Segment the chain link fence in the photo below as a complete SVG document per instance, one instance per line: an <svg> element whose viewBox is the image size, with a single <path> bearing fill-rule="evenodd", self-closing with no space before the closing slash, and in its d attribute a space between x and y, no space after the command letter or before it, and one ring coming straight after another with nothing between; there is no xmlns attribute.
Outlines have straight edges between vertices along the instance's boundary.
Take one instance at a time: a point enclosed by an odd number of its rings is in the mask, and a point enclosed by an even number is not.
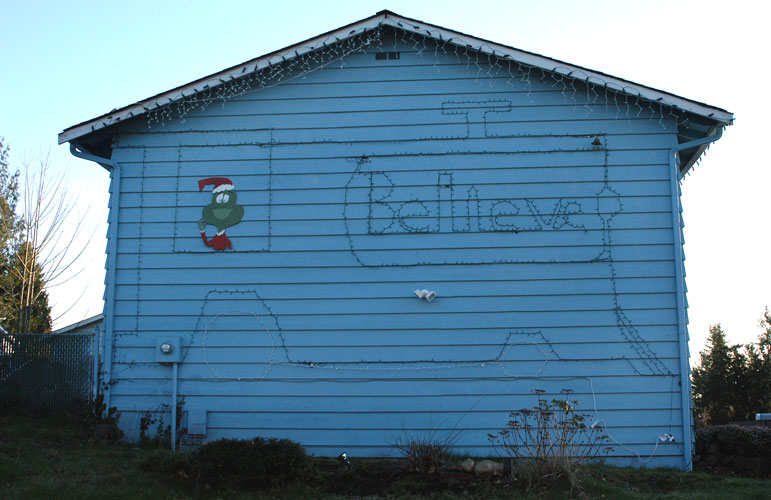
<svg viewBox="0 0 771 500"><path fill-rule="evenodd" d="M95 335L9 334L1 333L0 338L0 409L23 413L68 414L85 415L90 411L95 388L94 369Z"/></svg>

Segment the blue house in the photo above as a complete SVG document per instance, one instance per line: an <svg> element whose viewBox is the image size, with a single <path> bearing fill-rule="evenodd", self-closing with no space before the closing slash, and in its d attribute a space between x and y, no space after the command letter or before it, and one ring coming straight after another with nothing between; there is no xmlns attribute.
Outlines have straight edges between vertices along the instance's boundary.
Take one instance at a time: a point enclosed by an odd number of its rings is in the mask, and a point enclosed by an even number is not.
<svg viewBox="0 0 771 500"><path fill-rule="evenodd" d="M588 69L384 11L378 14L66 129L58 137L76 155L106 167L112 179L104 320L106 401L119 410L121 427L136 440L141 417L150 414L176 424L177 409L190 442L259 435L292 438L316 455L393 456L398 439L455 433L457 451L474 455L493 454L487 435L504 427L510 411L536 405L538 397L560 398L564 389L611 437L613 463L691 468L692 436L679 181L734 117L725 110Z"/></svg>

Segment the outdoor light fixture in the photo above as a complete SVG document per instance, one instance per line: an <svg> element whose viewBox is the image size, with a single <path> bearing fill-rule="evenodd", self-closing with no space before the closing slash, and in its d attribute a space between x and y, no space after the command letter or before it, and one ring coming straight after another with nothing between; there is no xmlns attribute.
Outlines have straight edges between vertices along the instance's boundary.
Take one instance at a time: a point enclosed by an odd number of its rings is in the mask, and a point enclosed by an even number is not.
<svg viewBox="0 0 771 500"><path fill-rule="evenodd" d="M431 302L437 295L435 291L430 291L426 289L415 289L414 293L418 298L428 300L426 301Z"/></svg>
<svg viewBox="0 0 771 500"><path fill-rule="evenodd" d="M337 457L340 462L345 466L345 470L347 471L351 469L352 465L350 461L347 456L347 452L343 452Z"/></svg>

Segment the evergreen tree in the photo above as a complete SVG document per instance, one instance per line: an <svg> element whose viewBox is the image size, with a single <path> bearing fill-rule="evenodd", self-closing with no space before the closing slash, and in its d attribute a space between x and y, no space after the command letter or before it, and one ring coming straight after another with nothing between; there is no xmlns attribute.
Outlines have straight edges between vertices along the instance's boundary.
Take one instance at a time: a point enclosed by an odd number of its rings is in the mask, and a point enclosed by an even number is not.
<svg viewBox="0 0 771 500"><path fill-rule="evenodd" d="M4 144L2 136L0 139L0 252L5 256L9 255L15 237L18 233L19 225L19 219L16 213L16 208L19 196L19 172L11 173L9 169L8 160L9 150L8 146Z"/></svg>
<svg viewBox="0 0 771 500"><path fill-rule="evenodd" d="M19 172L12 173L9 169L8 159L9 149L0 137L0 324L8 330L16 315L17 307L12 298L12 288L10 266L10 262L17 240L19 228L19 220L16 214L16 208L19 196L18 190L19 186Z"/></svg>
<svg viewBox="0 0 771 500"><path fill-rule="evenodd" d="M699 366L694 369L692 376L694 399L694 410L696 419L701 423L714 425L728 422L731 415L729 397L730 399L730 378L731 362L730 349L726 342L725 334L720 324L711 327L706 350L701 352Z"/></svg>
<svg viewBox="0 0 771 500"><path fill-rule="evenodd" d="M765 330L759 335L757 344L748 344L747 349L748 368L749 376L747 382L747 392L751 395L754 405L750 410L750 419L752 413L763 412L771 412L771 314L767 308L759 325Z"/></svg>
<svg viewBox="0 0 771 500"><path fill-rule="evenodd" d="M771 412L771 313L766 309L764 316L760 323L764 331L759 335L758 342L745 345L728 346L725 335L719 324L711 327L706 349L702 351L699 365L692 372L694 410L696 422L702 425L715 425L738 421L754 420L755 412Z"/></svg>
<svg viewBox="0 0 771 500"><path fill-rule="evenodd" d="M18 246L10 256L8 263L3 270L2 286L3 300L8 303L4 326L10 333L50 333L52 324L51 311L48 301L48 294L45 290L41 268L31 257L33 250L29 244L25 243Z"/></svg>

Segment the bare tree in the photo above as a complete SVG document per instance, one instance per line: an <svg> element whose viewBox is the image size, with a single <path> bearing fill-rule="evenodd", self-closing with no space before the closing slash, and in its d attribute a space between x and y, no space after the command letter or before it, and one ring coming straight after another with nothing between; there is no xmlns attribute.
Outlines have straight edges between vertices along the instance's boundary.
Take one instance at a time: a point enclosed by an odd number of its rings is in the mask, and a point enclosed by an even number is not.
<svg viewBox="0 0 771 500"><path fill-rule="evenodd" d="M91 236L85 228L85 214L80 215L75 212L75 199L68 190L65 172L55 173L50 167L48 154L34 165L26 160L22 162L19 203L16 210L19 220L18 244L11 258L10 271L19 287L18 294L18 306L17 331L31 331L33 317L41 312L35 310L41 308L41 298L48 309L48 330L50 330L50 308L47 303L47 292L50 288L64 284L84 270L78 263ZM77 304L77 297L68 309ZM81 241L85 235L87 241Z"/></svg>

